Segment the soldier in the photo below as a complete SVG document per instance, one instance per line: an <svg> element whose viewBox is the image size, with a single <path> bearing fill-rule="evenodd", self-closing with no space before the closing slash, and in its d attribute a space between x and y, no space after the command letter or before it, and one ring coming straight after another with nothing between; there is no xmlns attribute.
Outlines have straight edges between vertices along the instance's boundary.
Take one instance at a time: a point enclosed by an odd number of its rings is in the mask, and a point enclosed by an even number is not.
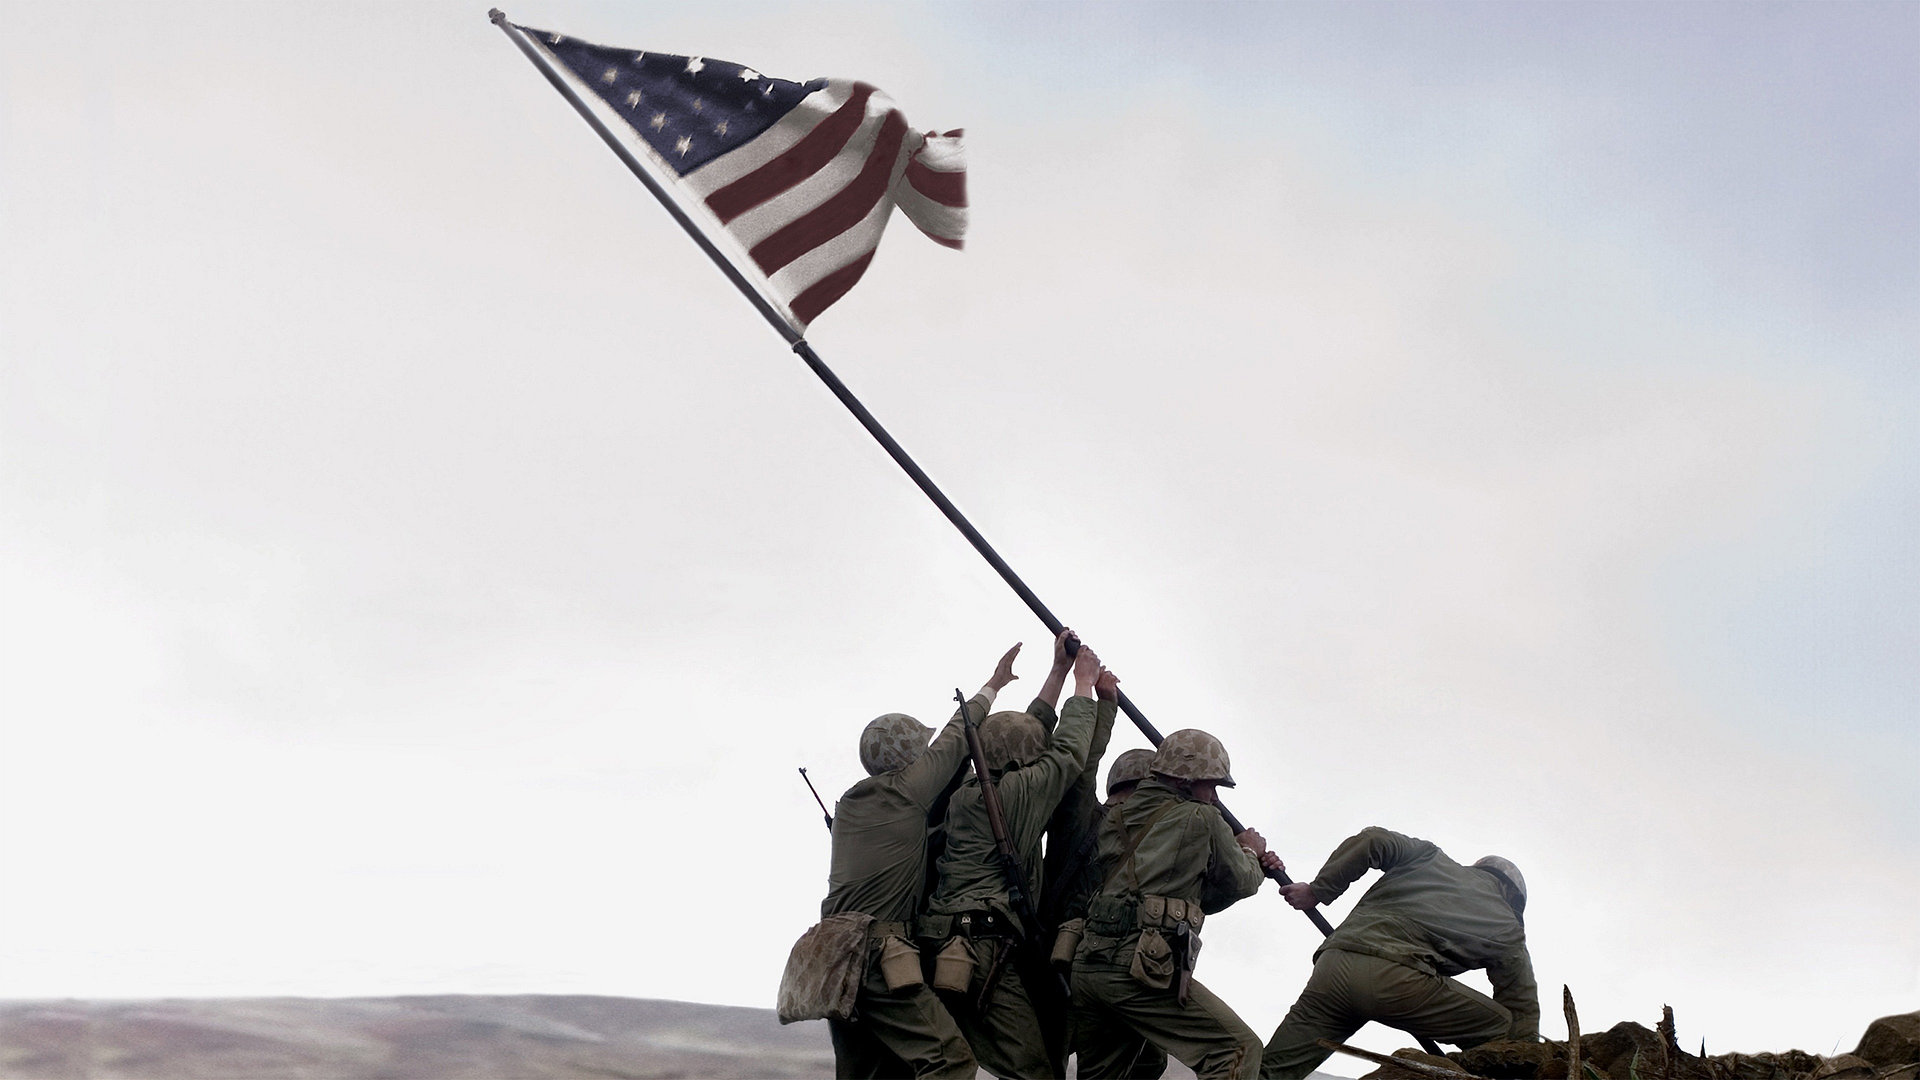
<svg viewBox="0 0 1920 1080"><path fill-rule="evenodd" d="M1072 977L1074 1037L1079 1048L1078 1076L1090 1078L1126 1077L1137 1066L1135 1049L1142 1039L1187 1064L1200 1078L1251 1078L1258 1071L1262 1048L1253 1032L1221 999L1190 977L1204 918L1257 891L1265 866L1280 867L1256 830L1232 834L1213 802L1217 786L1233 786L1226 749L1208 733L1188 729L1169 734L1153 757L1150 776L1102 824L1096 865L1104 883L1088 905L1085 933L1076 952Z"/></svg>
<svg viewBox="0 0 1920 1080"><path fill-rule="evenodd" d="M918 955L913 950L916 918L924 895L929 814L967 758L967 741L959 712L929 745L930 729L905 714L889 713L869 722L859 742L860 760L870 775L850 788L834 806L829 893L821 905L823 918L850 911L870 915L864 980L859 988L853 1021L829 1019L838 1077L901 1076L971 1078L976 1074L975 1059L951 1015L921 977ZM975 722L985 716L1000 690L1016 678L1011 668L1021 646L1017 644L1003 656L989 680L964 708Z"/></svg>
<svg viewBox="0 0 1920 1080"><path fill-rule="evenodd" d="M1314 1040L1344 1041L1371 1019L1422 1037L1466 1048L1494 1039L1537 1040L1540 1004L1522 923L1527 889L1517 866L1502 857L1488 856L1464 868L1431 843L1372 826L1340 844L1313 881L1281 888L1288 903L1302 911L1334 900L1371 867L1385 871L1317 952L1309 981L1265 1048L1262 1077L1294 1080L1305 1077L1330 1054ZM1495 994L1492 999L1450 977L1465 970L1485 968Z"/></svg>
<svg viewBox="0 0 1920 1080"><path fill-rule="evenodd" d="M1096 796L1099 762L1104 756L1118 711L1118 677L1103 667L1095 683L1096 700L1094 732L1083 770L1074 779L1048 822L1038 915L1043 943L1054 943L1054 961L1070 965L1072 944L1060 942L1063 927L1076 943L1087 899L1097 882L1088 879L1099 823L1106 810ZM1052 1076L1063 1076L1071 1048L1067 1022L1069 1002L1060 979L1049 969L1048 958L1031 953L1023 970L1050 1061ZM1128 754L1151 760L1151 750L1134 750ZM1108 794L1113 792L1118 767L1108 778ZM1143 764L1132 778L1135 782L1147 774ZM1064 657L1064 647L1055 662Z"/></svg>
<svg viewBox="0 0 1920 1080"><path fill-rule="evenodd" d="M1132 749L1120 754L1109 770L1105 786L1106 802L1089 804L1076 807L1080 784L1070 791L1050 827L1046 864L1047 891L1041 919L1056 928L1055 962L1070 970L1073 952L1082 936L1088 902L1099 886L1093 865L1101 823L1149 776L1154 750ZM1087 1046L1069 1030L1072 1025L1062 1022L1057 1025L1068 1047L1085 1061L1097 1056L1107 1059L1124 1058L1132 1063L1119 1074L1134 1080L1155 1080L1165 1072L1167 1057L1165 1052L1129 1030L1104 1029L1112 1036L1126 1035L1132 1049ZM1107 708L1110 695L1117 702L1117 687L1110 691L1105 674L1097 687L1100 708ZM1052 1051L1055 1025L1041 998L1035 1000L1042 1002L1041 1017ZM1064 1075L1064 1055L1055 1059L1056 1075ZM1063 818L1073 811L1080 811L1074 823L1063 822Z"/></svg>
<svg viewBox="0 0 1920 1080"><path fill-rule="evenodd" d="M922 941L940 943L934 983L983 1067L1001 1078L1052 1076L1052 1068L1031 1000L1011 954L1040 931L1015 912L1010 887L983 804L979 777L973 776L956 789L948 807L947 846L938 865L938 885L921 922ZM998 774L996 786L1004 820L1031 890L1040 886L1042 832L1070 783L1081 773L1093 734L1096 711L1092 693L1101 667L1092 649L1082 646L1071 664L1077 692L1067 703L1050 741L1034 713L999 712L989 716L978 731L990 771ZM1056 643L1056 671L1064 658L1065 631Z"/></svg>

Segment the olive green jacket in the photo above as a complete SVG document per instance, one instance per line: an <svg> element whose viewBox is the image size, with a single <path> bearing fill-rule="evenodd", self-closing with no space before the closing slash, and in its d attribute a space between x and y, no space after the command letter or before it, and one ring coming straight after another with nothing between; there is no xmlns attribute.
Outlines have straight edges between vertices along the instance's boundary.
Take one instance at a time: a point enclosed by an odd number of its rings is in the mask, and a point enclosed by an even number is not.
<svg viewBox="0 0 1920 1080"><path fill-rule="evenodd" d="M1193 800L1159 778L1151 777L1140 783L1131 796L1107 814L1101 828L1096 868L1103 878L1098 895L1136 900L1143 895L1159 895L1196 902L1210 915L1257 891L1265 876L1256 856L1238 844L1216 806ZM1125 857L1129 846L1134 847L1131 859Z"/></svg>
<svg viewBox="0 0 1920 1080"><path fill-rule="evenodd" d="M967 758L968 747L959 711L917 759L900 769L858 781L834 806L828 894L821 904L822 917L845 912L861 912L881 921L906 922L917 915L925 888L929 813ZM992 702L978 694L965 707L974 722L984 718Z"/></svg>
<svg viewBox="0 0 1920 1080"><path fill-rule="evenodd" d="M1498 877L1486 870L1459 865L1434 844L1375 826L1366 829L1341 843L1311 883L1312 893L1323 903L1334 901L1371 868L1384 872L1317 952L1336 949L1376 956L1436 975L1451 976L1473 969L1486 969L1495 999L1514 1015L1508 1038L1530 1041L1538 1038L1539 1008L1537 989L1521 919L1507 901Z"/></svg>
<svg viewBox="0 0 1920 1080"><path fill-rule="evenodd" d="M1095 724L1096 708L1092 698L1077 696L1069 699L1043 753L1031 763L1010 768L999 776L996 786L1006 826L1025 871L1029 890L1042 888L1041 837L1056 806L1083 769ZM1008 918L1021 933L1032 933L1036 928L1024 926L1011 905L1008 885L982 799L978 776L970 776L953 794L948 807L946 848L938 863L938 883L927 910L934 914L952 914L991 909Z"/></svg>

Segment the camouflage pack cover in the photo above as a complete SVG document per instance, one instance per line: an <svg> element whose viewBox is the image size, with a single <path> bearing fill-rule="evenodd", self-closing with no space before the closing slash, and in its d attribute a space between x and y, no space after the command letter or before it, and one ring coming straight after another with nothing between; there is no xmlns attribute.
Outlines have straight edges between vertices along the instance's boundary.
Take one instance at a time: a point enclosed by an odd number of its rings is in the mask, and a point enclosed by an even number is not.
<svg viewBox="0 0 1920 1080"><path fill-rule="evenodd" d="M1120 784L1135 783L1148 777L1155 754L1154 750L1137 748L1125 752L1117 757L1110 768L1106 781L1105 791L1110 797Z"/></svg>
<svg viewBox="0 0 1920 1080"><path fill-rule="evenodd" d="M900 713L886 713L870 721L862 733L859 743L860 761L870 775L878 775L904 767L918 758L928 744L933 731L913 717Z"/></svg>
<svg viewBox="0 0 1920 1080"><path fill-rule="evenodd" d="M1003 711L991 714L980 724L979 733L982 749L990 768L997 770L1004 769L1015 763L1026 764L1036 760L1046 749L1047 735L1039 720L1027 712Z"/></svg>
<svg viewBox="0 0 1920 1080"><path fill-rule="evenodd" d="M782 976L777 999L777 1015L781 1025L817 1019L853 1020L857 995L866 974L869 929L874 917L853 911L829 916L806 931L794 945Z"/></svg>
<svg viewBox="0 0 1920 1080"><path fill-rule="evenodd" d="M1213 780L1226 787L1236 786L1230 772L1230 762L1224 745L1216 738L1199 729L1183 729L1166 736L1150 764L1153 773L1188 781Z"/></svg>

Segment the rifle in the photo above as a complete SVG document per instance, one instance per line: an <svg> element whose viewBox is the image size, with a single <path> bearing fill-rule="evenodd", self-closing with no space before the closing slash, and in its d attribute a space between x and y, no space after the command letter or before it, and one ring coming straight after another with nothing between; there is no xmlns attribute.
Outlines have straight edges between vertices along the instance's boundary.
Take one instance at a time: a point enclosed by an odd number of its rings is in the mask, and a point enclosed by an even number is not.
<svg viewBox="0 0 1920 1080"><path fill-rule="evenodd" d="M823 812L823 816L827 829L831 832L833 819L817 790L811 782L804 767L797 769Z"/></svg>
<svg viewBox="0 0 1920 1080"><path fill-rule="evenodd" d="M1040 924L1033 896L1028 886L1025 873L1005 820L976 724L967 710L967 698L956 688L955 698L958 702L975 772L980 781L982 803L1008 885L1010 904L1022 924L1023 938L1039 931ZM976 1002L976 1008L983 1008L1003 969L1007 948L999 947ZM1063 992L1071 996L1070 986L1062 975L1056 970Z"/></svg>

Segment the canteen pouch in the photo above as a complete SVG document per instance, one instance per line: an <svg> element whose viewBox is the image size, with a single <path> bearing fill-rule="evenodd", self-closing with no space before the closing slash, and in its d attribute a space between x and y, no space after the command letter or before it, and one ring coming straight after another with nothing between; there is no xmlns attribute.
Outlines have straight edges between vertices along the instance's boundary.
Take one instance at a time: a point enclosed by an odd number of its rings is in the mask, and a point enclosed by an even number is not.
<svg viewBox="0 0 1920 1080"><path fill-rule="evenodd" d="M919 952L912 944L898 936L889 935L881 939L879 960L881 972L888 992L895 993L912 989L923 984L924 980Z"/></svg>
<svg viewBox="0 0 1920 1080"><path fill-rule="evenodd" d="M1086 922L1085 918L1076 918L1065 921L1059 928L1050 958L1051 963L1061 966L1068 966L1072 964L1084 931Z"/></svg>
<svg viewBox="0 0 1920 1080"><path fill-rule="evenodd" d="M1176 966L1171 946L1158 928L1141 928L1130 967L1130 974L1143 985L1153 989L1168 989L1172 984Z"/></svg>
<svg viewBox="0 0 1920 1080"><path fill-rule="evenodd" d="M975 962L966 937L956 935L947 940L935 957L933 987L938 990L964 994L970 988L973 978Z"/></svg>

